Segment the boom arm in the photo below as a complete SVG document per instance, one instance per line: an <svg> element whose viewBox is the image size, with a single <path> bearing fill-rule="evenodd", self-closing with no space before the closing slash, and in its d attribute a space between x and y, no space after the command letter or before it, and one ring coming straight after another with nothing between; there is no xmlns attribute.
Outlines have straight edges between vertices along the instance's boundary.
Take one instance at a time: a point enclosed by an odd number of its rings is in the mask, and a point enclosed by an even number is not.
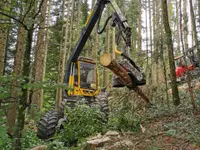
<svg viewBox="0 0 200 150"><path fill-rule="evenodd" d="M67 64L65 77L64 82L67 83L68 83L69 78L70 74L70 70L72 62L76 62L85 45L85 44L93 29L98 20L101 16L106 4L111 3L112 6L115 12L113 13L112 18L112 26L118 25L119 29L122 31L123 35L122 35L125 41L127 48L127 53L125 54L129 55L130 48L131 44L131 30L127 23L127 21L125 17L123 15L115 0L97 0L91 15L89 19L86 23L86 25L82 30L81 36L80 37L76 45L73 49Z"/></svg>

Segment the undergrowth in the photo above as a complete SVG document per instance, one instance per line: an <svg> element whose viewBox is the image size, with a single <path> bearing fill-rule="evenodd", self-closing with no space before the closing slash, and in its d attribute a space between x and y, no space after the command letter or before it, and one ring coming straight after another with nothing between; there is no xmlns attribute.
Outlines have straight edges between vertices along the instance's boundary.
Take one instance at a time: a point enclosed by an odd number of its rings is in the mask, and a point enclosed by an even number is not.
<svg viewBox="0 0 200 150"><path fill-rule="evenodd" d="M67 119L67 123L64 125L64 129L59 131L51 140L47 141L43 141L37 138L35 131L33 128L26 129L23 133L22 140L22 145L23 149L28 149L35 146L40 145L47 145L49 150L57 150L55 149L64 150L79 150L82 146L88 137L101 133L103 134L109 130L115 130L125 132L141 132L141 126L146 127L151 122L156 122L160 121L164 124L155 130L159 130L154 132L164 131L164 136L168 136L181 139L186 140L195 145L200 145L200 139L199 135L200 129L200 113L198 113L198 110L194 111L191 104L190 98L188 93L184 91L179 93L181 100L181 104L177 107L173 106L172 99L169 95L169 105L167 105L166 94L162 93L165 92L163 85L161 88L156 88L155 94L150 93L149 96L153 96L153 105L150 107L146 107L139 97L134 93L126 89L119 91L111 91L109 102L110 106L110 112L108 121L105 122L103 113L97 108L93 107L92 108L85 105L77 105L74 109L66 108ZM0 121L0 149L6 150L11 148L12 144L12 140L6 135L5 117L4 119ZM200 104L200 91L195 91L195 101L198 109ZM156 149L158 148L153 146L147 149Z"/></svg>

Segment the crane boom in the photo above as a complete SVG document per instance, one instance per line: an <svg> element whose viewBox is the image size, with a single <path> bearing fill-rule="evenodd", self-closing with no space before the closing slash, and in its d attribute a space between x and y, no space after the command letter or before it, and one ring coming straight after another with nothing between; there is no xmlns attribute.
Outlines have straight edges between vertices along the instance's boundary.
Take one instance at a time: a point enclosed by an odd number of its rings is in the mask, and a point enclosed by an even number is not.
<svg viewBox="0 0 200 150"><path fill-rule="evenodd" d="M127 48L127 52L125 53L129 56L131 44L131 29L129 26L125 17L122 13L120 9L115 0L97 0L96 4L95 4L92 12L91 13L90 17L87 21L85 26L83 27L80 38L79 39L72 51L67 63L65 76L64 81L64 83L68 83L69 78L70 74L71 66L72 62L76 62L85 45L87 40L91 33L94 27L98 20L100 21L103 11L106 5L107 4L111 4L114 10L114 12L112 16L112 26L113 26L117 25L122 32L122 36L125 41Z"/></svg>

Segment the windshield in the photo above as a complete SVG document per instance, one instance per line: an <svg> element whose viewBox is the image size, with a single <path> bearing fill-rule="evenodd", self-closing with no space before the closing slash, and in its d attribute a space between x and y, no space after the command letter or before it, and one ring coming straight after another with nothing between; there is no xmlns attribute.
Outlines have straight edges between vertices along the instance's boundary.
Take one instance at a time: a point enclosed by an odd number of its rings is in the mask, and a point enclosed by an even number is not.
<svg viewBox="0 0 200 150"><path fill-rule="evenodd" d="M88 63L86 62L80 62L80 84L81 88L97 89L96 88L96 69L95 64Z"/></svg>

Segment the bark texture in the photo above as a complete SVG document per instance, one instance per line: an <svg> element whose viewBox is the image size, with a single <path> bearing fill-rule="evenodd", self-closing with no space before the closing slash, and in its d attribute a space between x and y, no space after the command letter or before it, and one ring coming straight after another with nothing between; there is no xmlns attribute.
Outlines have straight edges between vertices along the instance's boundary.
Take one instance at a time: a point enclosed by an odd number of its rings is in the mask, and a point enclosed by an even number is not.
<svg viewBox="0 0 200 150"><path fill-rule="evenodd" d="M189 0L190 4L190 11L191 15L192 29L193 31L195 44L197 48L198 59L200 63L200 46L198 41L197 28L195 18L193 5L193 1L191 0Z"/></svg>
<svg viewBox="0 0 200 150"><path fill-rule="evenodd" d="M9 25L7 23L11 22L9 20L9 19L2 15L0 15L1 24L0 27L0 75L1 77L4 73L4 67L5 61L4 63L5 58L6 46L7 41L7 37ZM7 3L4 3L2 0L0 3L1 8L8 7L9 7ZM8 3L10 3L10 0L8 0Z"/></svg>
<svg viewBox="0 0 200 150"><path fill-rule="evenodd" d="M25 29L22 27L20 27L18 31L18 37L17 42L16 55L14 61L14 67L13 74L16 78L12 81L11 92L11 101L14 101L11 105L9 109L8 110L7 114L7 118L8 134L12 135L13 133L13 127L14 129L17 114L18 98L18 88L19 84L17 80L17 77L21 76L22 68L23 52L24 48Z"/></svg>
<svg viewBox="0 0 200 150"><path fill-rule="evenodd" d="M43 67L44 59L45 41L45 20L46 16L47 4L48 0L44 0L42 6L40 18L41 18L41 22L39 28L39 29L38 33L37 38L38 36L35 51L35 56L34 73L34 83L39 84L42 80L43 71L44 65ZM41 110L42 106L43 97L41 88L39 89L34 89L34 91L32 97L32 104L33 104L38 108L36 109Z"/></svg>
<svg viewBox="0 0 200 150"><path fill-rule="evenodd" d="M61 43L63 43L60 50L60 54L59 67L59 71L58 84L62 84L63 83L64 75L65 68L66 56L66 51L68 43L68 31L69 25L68 27L70 17L69 12L70 14L70 0L68 0L68 6L67 4L68 8L67 6L68 13L66 22L65 27L65 37L63 42ZM56 109L59 109L60 107L60 105L62 101L62 90L63 89L59 88L57 90L57 100ZM63 16L64 18L64 15Z"/></svg>
<svg viewBox="0 0 200 150"><path fill-rule="evenodd" d="M176 77L175 68L174 57L173 48L172 35L169 23L168 16L168 11L167 0L163 0L162 3L163 22L166 35L166 42L168 50L169 63L170 69L170 74L172 90L173 101L175 106L178 106L180 103L179 94L176 82Z"/></svg>

